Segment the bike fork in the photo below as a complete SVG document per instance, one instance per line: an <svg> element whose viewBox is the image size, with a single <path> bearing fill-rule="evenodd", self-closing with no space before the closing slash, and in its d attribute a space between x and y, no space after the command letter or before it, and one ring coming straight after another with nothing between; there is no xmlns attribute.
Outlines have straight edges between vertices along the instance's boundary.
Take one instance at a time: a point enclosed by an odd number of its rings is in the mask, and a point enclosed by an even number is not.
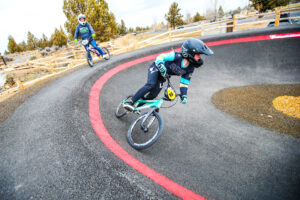
<svg viewBox="0 0 300 200"><path fill-rule="evenodd" d="M143 120L141 124L141 129L145 132L147 132L150 126L151 126L155 119L155 117L153 117L149 123L145 126L145 124L144 124L150 115L158 109L156 108L152 108L147 114L145 118Z"/></svg>

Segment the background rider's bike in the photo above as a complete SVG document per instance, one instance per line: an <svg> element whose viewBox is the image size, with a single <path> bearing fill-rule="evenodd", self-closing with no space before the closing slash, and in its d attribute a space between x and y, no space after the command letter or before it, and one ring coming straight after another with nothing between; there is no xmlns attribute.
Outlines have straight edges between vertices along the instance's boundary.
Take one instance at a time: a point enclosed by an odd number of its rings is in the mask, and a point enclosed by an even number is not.
<svg viewBox="0 0 300 200"><path fill-rule="evenodd" d="M85 39L81 41L81 44L84 46L88 45L88 47L86 49L86 55L87 61L90 67L93 67L94 66L93 59L91 53L91 52L97 55L97 56L101 56L101 55L94 47L90 47L90 44L91 38L87 38L89 39ZM102 50L104 54L103 57L105 60L109 60L110 58L110 54L109 50L105 47L100 47Z"/></svg>
<svg viewBox="0 0 300 200"><path fill-rule="evenodd" d="M170 82L169 77L166 77L167 83L164 93L164 95L161 99L155 100L138 100L134 105L134 109L132 112L139 115L132 123L129 128L127 135L127 140L130 145L134 148L139 150L140 149L144 149L149 147L157 141L162 132L163 126L163 122L162 118L159 113L159 108L168 108L174 106L177 102L168 107L162 107L163 101L173 101L179 96L175 91L172 86ZM115 112L116 117L120 118L124 116L130 112L123 107L125 103L126 103L133 97L130 95L120 103L117 108ZM149 111L142 114L140 114L143 109L150 109Z"/></svg>

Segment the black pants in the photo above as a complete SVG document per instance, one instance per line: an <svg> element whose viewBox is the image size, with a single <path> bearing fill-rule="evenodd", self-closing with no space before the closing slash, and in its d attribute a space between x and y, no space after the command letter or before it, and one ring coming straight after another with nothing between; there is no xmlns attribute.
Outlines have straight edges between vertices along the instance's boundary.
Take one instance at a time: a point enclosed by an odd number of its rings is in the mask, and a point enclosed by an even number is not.
<svg viewBox="0 0 300 200"><path fill-rule="evenodd" d="M152 65L149 66L148 71L148 77L147 82L143 87L138 90L134 96L133 95L132 101L135 102L140 99L149 100L151 100L157 97L162 88L163 82L165 82L165 80L161 75L153 62Z"/></svg>

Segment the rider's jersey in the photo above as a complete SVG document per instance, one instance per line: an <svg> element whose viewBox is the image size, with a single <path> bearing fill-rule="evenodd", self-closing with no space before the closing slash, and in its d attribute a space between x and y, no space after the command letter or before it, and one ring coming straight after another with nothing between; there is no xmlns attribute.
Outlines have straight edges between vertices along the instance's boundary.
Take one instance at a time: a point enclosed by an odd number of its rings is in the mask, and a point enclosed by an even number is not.
<svg viewBox="0 0 300 200"><path fill-rule="evenodd" d="M74 39L78 39L78 36L79 32L81 36L81 40L82 38L83 40L91 37L92 34L95 34L95 32L92 27L89 23L87 23L84 25L78 24L78 26L76 28Z"/></svg>
<svg viewBox="0 0 300 200"><path fill-rule="evenodd" d="M190 83L191 78L195 68L191 63L187 66L183 66L183 59L182 54L174 51L171 52L163 54L161 54L156 58L155 63L157 67L162 62L165 66L167 70L167 74L181 76L180 83L180 89L181 95L187 95L187 90Z"/></svg>

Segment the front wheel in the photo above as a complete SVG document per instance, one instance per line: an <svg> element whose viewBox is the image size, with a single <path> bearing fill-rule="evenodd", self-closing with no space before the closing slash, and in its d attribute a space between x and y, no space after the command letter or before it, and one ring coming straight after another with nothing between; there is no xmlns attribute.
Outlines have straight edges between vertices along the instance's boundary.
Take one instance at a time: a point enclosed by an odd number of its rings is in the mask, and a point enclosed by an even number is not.
<svg viewBox="0 0 300 200"><path fill-rule="evenodd" d="M95 66L94 65L92 57L88 52L87 55L86 54L88 65L91 67Z"/></svg>
<svg viewBox="0 0 300 200"><path fill-rule="evenodd" d="M104 54L103 57L105 60L109 60L110 58L110 54L109 50L105 47L103 47L102 50Z"/></svg>
<svg viewBox="0 0 300 200"><path fill-rule="evenodd" d="M153 111L148 117L148 113L141 114L131 125L128 131L127 138L128 143L134 148L139 150L147 148L157 141L162 132L163 126L163 122L161 117L158 112Z"/></svg>

